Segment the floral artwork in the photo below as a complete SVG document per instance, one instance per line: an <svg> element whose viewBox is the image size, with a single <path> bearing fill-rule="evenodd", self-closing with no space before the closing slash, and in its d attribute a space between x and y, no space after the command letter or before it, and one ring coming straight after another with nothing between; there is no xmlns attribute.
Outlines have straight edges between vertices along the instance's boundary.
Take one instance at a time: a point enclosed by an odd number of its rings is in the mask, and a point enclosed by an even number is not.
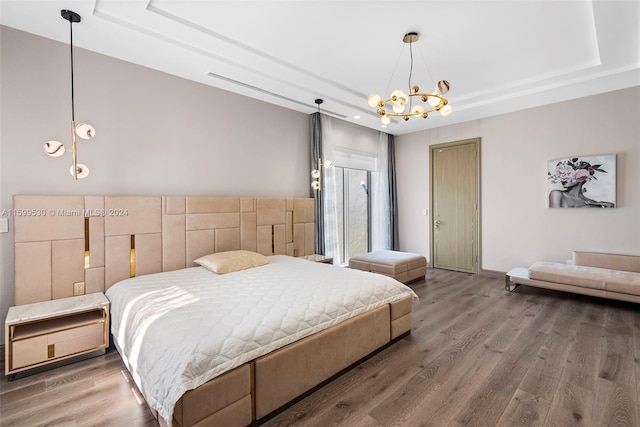
<svg viewBox="0 0 640 427"><path fill-rule="evenodd" d="M616 201L616 155L604 155L603 156L577 157L548 161L548 172L547 176L548 184L548 199L550 208L614 208Z"/></svg>

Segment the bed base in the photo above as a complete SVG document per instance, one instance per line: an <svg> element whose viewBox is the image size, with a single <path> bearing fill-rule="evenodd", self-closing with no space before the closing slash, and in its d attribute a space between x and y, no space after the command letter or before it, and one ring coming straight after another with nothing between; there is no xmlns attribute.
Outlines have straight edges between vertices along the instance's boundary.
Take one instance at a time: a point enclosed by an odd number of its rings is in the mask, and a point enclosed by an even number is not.
<svg viewBox="0 0 640 427"><path fill-rule="evenodd" d="M330 328L291 344L243 365L185 393L175 406L172 424L179 427L230 426L241 427L260 424L377 352L410 333L412 299L408 297L364 313ZM160 425L167 426L166 421L154 413Z"/></svg>

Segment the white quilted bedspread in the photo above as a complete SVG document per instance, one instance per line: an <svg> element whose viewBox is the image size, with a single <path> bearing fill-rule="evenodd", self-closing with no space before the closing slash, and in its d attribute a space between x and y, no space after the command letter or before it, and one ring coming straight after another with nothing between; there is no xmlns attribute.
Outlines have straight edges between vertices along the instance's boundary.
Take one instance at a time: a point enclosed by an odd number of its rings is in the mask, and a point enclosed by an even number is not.
<svg viewBox="0 0 640 427"><path fill-rule="evenodd" d="M185 391L195 388L213 378L244 363L366 311L410 295L417 300L412 290L399 282L385 276L278 255L269 257L269 264L220 276L201 267L148 275L121 281L107 290L106 295L111 303L111 329L116 345L149 406L170 422L175 404Z"/></svg>

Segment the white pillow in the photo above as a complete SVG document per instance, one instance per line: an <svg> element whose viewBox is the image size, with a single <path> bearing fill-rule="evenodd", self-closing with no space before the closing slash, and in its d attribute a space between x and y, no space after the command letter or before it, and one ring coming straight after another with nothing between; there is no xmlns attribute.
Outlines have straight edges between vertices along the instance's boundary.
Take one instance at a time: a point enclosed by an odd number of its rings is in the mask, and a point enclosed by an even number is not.
<svg viewBox="0 0 640 427"><path fill-rule="evenodd" d="M255 252L244 250L235 250L215 253L198 258L194 262L218 274L223 274L260 266L267 264L268 260L265 256Z"/></svg>

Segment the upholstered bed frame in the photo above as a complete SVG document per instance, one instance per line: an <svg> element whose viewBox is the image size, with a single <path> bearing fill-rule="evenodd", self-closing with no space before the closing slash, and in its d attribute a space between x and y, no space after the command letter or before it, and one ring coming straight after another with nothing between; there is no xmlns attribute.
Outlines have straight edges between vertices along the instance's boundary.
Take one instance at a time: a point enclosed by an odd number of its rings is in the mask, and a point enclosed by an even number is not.
<svg viewBox="0 0 640 427"><path fill-rule="evenodd" d="M280 254L299 256L314 254L314 199L288 198L141 196L59 196L15 195L13 200L15 212L15 305L73 296L75 284L83 282L85 293L103 292L115 283L129 277L196 266L193 260L209 253L240 249L255 251L265 255ZM245 426L265 418L282 406L380 348L409 332L411 325L411 298L406 298L363 314L240 366L183 395L175 407L172 423L178 426L206 425ZM166 421L158 417L160 425L166 425Z"/></svg>

